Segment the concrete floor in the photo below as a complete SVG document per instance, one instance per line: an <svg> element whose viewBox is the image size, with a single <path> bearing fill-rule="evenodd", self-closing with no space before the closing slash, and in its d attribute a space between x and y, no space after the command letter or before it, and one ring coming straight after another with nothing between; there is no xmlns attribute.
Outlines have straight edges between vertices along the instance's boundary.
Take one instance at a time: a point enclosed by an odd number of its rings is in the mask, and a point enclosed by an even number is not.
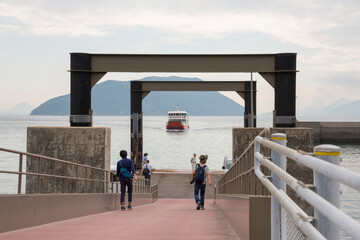
<svg viewBox="0 0 360 240"><path fill-rule="evenodd" d="M92 240L99 239L103 240L136 239L195 239L217 240L224 239L239 239L229 224L224 218L220 210L213 204L213 200L207 200L205 203L205 210L195 210L196 206L193 199L161 199L153 204L135 207L130 211L115 211L62 221L0 234L0 240L26 239L29 240L46 240L51 239L55 240L80 239Z"/></svg>

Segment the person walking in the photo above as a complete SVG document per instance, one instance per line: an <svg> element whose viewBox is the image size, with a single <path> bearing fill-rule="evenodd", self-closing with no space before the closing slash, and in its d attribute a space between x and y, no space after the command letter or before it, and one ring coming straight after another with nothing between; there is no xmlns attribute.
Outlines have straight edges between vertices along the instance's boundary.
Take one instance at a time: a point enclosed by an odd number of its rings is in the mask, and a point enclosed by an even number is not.
<svg viewBox="0 0 360 240"><path fill-rule="evenodd" d="M143 166L146 164L148 153L144 153L143 160L142 164L143 162Z"/></svg>
<svg viewBox="0 0 360 240"><path fill-rule="evenodd" d="M117 175L119 178L121 185L121 211L127 210L125 208L125 200L126 186L128 190L128 210L132 210L132 200L133 178L135 178L136 183L138 180L136 174L135 168L134 167L133 160L127 158L127 151L121 149L120 154L120 155L122 159L118 161L117 166Z"/></svg>
<svg viewBox="0 0 360 240"><path fill-rule="evenodd" d="M190 160L192 167L192 171L195 171L196 167L196 152L195 154L194 152L193 157L192 156Z"/></svg>
<svg viewBox="0 0 360 240"><path fill-rule="evenodd" d="M207 176L208 180L210 186L211 184L211 178L209 172L209 168L206 164L208 156L206 155L200 155L199 160L200 160L200 164L196 164L196 170L193 171L193 176L195 183L194 189L194 193L196 205L196 210L203 210L205 209L204 204L205 198L206 178ZM199 196L199 191L200 193L200 199Z"/></svg>
<svg viewBox="0 0 360 240"><path fill-rule="evenodd" d="M149 180L145 182L146 184L146 186L151 186L151 179L152 167L149 163L151 162L148 160L146 160L146 162L143 167L143 173L145 177L146 180Z"/></svg>

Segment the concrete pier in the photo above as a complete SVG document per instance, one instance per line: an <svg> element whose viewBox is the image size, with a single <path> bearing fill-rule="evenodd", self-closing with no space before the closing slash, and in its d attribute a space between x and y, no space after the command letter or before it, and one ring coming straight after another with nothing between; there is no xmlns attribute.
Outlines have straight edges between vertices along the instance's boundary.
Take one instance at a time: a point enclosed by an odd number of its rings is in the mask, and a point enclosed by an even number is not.
<svg viewBox="0 0 360 240"><path fill-rule="evenodd" d="M111 134L111 129L103 127L51 127L28 127L27 132L27 152L68 161L104 169L110 170L110 156ZM64 176L76 176L77 173L84 178L95 178L99 179L105 176L99 176L100 171L87 171L87 176L85 176L85 170L82 168L77 169L57 162L54 167L54 162L48 161L42 161L38 167L38 159L31 157L27 157L27 172L38 172L39 168L41 173L50 174L54 174ZM66 187L66 180L60 179L56 179L55 186L55 193L90 192L101 192L103 185L92 182L88 184L87 190L83 182L79 183L69 180ZM37 176L27 176L26 193L37 193ZM52 193L52 178L41 178L40 193Z"/></svg>
<svg viewBox="0 0 360 240"><path fill-rule="evenodd" d="M314 142L317 143L334 144L343 143L347 144L354 143L360 143L360 122L326 122L306 121L296 122L296 127L301 127L312 128L314 133Z"/></svg>

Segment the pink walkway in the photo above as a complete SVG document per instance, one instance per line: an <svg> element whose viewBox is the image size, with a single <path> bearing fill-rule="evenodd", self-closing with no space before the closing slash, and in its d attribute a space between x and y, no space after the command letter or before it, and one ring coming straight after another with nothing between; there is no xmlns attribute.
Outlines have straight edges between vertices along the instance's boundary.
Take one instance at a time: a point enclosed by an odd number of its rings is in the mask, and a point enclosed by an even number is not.
<svg viewBox="0 0 360 240"><path fill-rule="evenodd" d="M74 239L78 240L83 239L89 240L98 239L104 240L135 239L205 239L209 240L214 239L238 239L235 233L229 224L224 220L223 216L211 199L205 203L205 210L196 210L194 200L186 199L160 199L155 203L150 205L134 207L133 211L116 211L82 217L14 231L4 233L0 234L0 240L24 239L28 240L57 239L61 240Z"/></svg>

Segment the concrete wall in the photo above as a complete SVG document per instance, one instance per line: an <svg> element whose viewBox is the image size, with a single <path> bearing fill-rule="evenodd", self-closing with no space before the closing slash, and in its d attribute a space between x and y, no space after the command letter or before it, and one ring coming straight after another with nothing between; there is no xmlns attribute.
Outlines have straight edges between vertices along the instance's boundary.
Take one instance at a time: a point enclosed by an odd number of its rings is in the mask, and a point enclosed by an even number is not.
<svg viewBox="0 0 360 240"><path fill-rule="evenodd" d="M307 152L313 152L314 142L313 129L309 128L271 128L271 133L283 133L287 135L287 139L288 141L287 146L293 149L297 150L301 150ZM233 128L233 159L237 159L254 139L264 128ZM313 184L313 171L304 166L293 161L288 159L287 164L287 172L293 176L297 179L307 184ZM306 202L297 197L294 191L287 186L287 194L297 203L302 207L307 214L312 215L313 213L313 208ZM265 151L263 155L270 157L271 155L269 151Z"/></svg>
<svg viewBox="0 0 360 240"><path fill-rule="evenodd" d="M262 240L271 239L271 214L270 197L257 197L242 195L232 195L218 194L215 201L216 205L220 208L225 217L231 225L236 232L239 238L243 240Z"/></svg>
<svg viewBox="0 0 360 240"><path fill-rule="evenodd" d="M27 132L27 152L42 155L59 159L109 170L110 164L111 128L79 127L28 127ZM86 190L84 181L77 183L72 180L67 181L60 179L55 179L55 193L67 193L66 189L70 192L99 192L103 190L103 184L97 183L88 183ZM69 176L75 177L77 169L71 166L67 167L61 163L56 163L54 168L54 162L41 160L40 165L40 172L47 174L54 174L54 170L57 175L65 176L67 170ZM52 193L53 179L49 178L41 178L40 193ZM31 176L27 176L26 193L37 193L37 177ZM84 168L79 168L79 177L86 178L104 178L103 173L94 170L88 171L86 177ZM27 172L38 172L38 160L30 157L27 160Z"/></svg>
<svg viewBox="0 0 360 240"><path fill-rule="evenodd" d="M117 210L120 208L120 194L83 194L39 194L17 195L0 195L0 202L1 209L0 220L0 232L4 232L39 225L88 215ZM133 205L136 206L153 203L152 202L151 194L133 194Z"/></svg>
<svg viewBox="0 0 360 240"><path fill-rule="evenodd" d="M360 143L360 122L297 122L297 127L302 127L313 128L314 134L314 141L317 143L335 144L342 143Z"/></svg>
<svg viewBox="0 0 360 240"><path fill-rule="evenodd" d="M151 183L153 184L158 183L158 198L180 198L185 199L183 198L189 199L194 198L194 184L189 184L192 178L192 174L190 173L153 173L151 177ZM214 199L214 189L213 185L211 187L207 182L205 194L205 199ZM210 171L210 176L213 184L217 183L221 177L221 174L213 174L212 175Z"/></svg>

